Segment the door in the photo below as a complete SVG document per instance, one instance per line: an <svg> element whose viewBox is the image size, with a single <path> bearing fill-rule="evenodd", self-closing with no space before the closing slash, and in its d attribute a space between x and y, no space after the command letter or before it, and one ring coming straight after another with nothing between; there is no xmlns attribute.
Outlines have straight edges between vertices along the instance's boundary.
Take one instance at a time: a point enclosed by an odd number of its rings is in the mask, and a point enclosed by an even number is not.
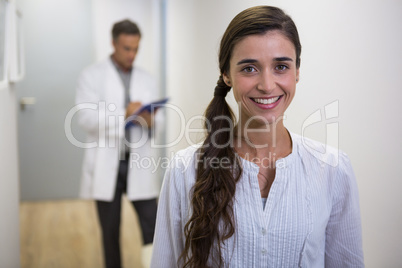
<svg viewBox="0 0 402 268"><path fill-rule="evenodd" d="M43 200L77 198L78 194L83 150L72 145L66 137L64 126L65 119L68 112L74 105L75 88L78 75L83 68L93 62L95 52L92 47L91 16L91 0L43 0L39 1L19 0L18 7L23 13L22 24L24 36L25 66L25 78L16 84L18 98L21 103L18 115L18 129L21 186L21 200ZM73 119L72 131L76 139L83 141L85 137Z"/></svg>

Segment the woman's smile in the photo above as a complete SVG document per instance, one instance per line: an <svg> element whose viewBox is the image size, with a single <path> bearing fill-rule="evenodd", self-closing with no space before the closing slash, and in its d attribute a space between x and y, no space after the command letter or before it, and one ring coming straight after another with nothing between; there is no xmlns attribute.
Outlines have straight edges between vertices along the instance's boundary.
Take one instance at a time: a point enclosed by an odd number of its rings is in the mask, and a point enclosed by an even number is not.
<svg viewBox="0 0 402 268"><path fill-rule="evenodd" d="M257 106L262 109L272 109L276 107L280 102L281 99L283 95L274 97L266 98L268 97L260 98L250 98L256 105Z"/></svg>

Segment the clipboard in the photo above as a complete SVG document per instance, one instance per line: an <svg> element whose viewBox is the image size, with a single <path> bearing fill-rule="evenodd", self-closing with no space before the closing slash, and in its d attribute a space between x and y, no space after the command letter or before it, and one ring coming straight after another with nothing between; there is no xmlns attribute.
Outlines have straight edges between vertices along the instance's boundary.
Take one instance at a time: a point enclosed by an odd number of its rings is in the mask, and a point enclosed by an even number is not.
<svg viewBox="0 0 402 268"><path fill-rule="evenodd" d="M134 123L133 124L133 120L140 114L145 111L151 112L156 110L162 107L168 102L169 98L166 98L164 99L149 103L140 107L136 112L128 117L132 119L130 121L126 123L125 128L126 129L127 129L138 124Z"/></svg>

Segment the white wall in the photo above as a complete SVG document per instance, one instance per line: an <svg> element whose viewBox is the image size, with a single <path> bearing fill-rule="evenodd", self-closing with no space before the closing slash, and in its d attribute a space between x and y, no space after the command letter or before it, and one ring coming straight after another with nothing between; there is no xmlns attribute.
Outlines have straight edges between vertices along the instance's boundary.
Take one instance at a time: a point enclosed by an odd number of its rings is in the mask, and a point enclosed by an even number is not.
<svg viewBox="0 0 402 268"><path fill-rule="evenodd" d="M402 107L399 103L402 93L399 89L402 66L402 2L389 0L373 1L294 1L286 0L279 1L207 0L199 1L177 0L167 0L167 94L171 97L172 103L180 107L187 120L192 116L202 114L212 97L216 81L218 77L217 54L219 40L230 20L240 11L253 5L266 4L277 5L289 13L297 24L302 44L301 80L298 85L297 94L287 114L286 125L293 132L301 134L303 122L313 113L338 100L339 117L326 122L317 123L306 128L305 135L325 142L326 129L325 124L329 122L338 123L339 135L335 142L350 156L356 173L360 194L365 259L367 267L401 267L402 237L400 230L402 223L402 206L400 190L402 186L398 151L402 149L402 128L400 118ZM168 122L168 141L176 140L181 128L177 113L170 110ZM178 144L172 147L169 151L176 151L189 143L184 137ZM197 142L194 137L190 143ZM197 122L190 127L197 127Z"/></svg>
<svg viewBox="0 0 402 268"><path fill-rule="evenodd" d="M0 89L0 213L1 217L0 224L0 268L16 267L20 267L19 215L19 181L17 147L17 135L16 96L15 91L10 86L4 89Z"/></svg>

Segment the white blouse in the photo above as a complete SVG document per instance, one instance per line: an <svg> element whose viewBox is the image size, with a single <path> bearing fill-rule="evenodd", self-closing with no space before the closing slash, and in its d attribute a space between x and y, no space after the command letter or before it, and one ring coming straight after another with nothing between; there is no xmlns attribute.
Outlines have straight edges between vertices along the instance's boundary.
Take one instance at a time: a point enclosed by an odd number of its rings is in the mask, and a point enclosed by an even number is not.
<svg viewBox="0 0 402 268"><path fill-rule="evenodd" d="M293 145L292 153L286 157L276 161L276 177L271 187L264 209L257 177L259 166L242 158L243 170L242 177L236 185L234 206L235 222L235 234L226 241L221 249L225 267L303 267L364 267L362 245L358 191L353 171L347 155L335 149L291 133ZM182 263L176 263L184 247L185 239L183 230L191 214L191 190L194 184L198 157L196 147L190 147L177 153L166 172L159 201L153 254L151 267L181 267Z"/></svg>

